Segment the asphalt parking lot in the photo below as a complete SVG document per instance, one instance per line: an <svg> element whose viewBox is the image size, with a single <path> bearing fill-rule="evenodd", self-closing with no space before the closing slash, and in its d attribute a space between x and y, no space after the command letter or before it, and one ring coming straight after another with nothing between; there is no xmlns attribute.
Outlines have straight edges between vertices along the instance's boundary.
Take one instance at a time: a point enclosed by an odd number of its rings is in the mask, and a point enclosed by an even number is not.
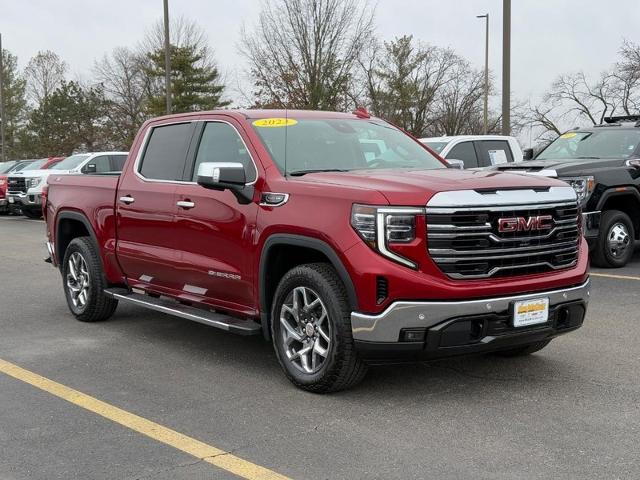
<svg viewBox="0 0 640 480"><path fill-rule="evenodd" d="M240 337L194 323L121 304L114 318L98 325L76 322L66 308L59 273L44 262L44 222L0 216L0 359L90 396L148 421L223 451L220 460L233 455L249 472L252 465L264 467L268 479L270 474L299 479L517 479L640 479L640 255L625 270L594 271L591 307L583 329L556 340L541 352L528 358L508 359L489 357L464 358L414 365L373 369L362 384L350 391L322 397L297 390L282 375L270 345L256 337ZM215 479L238 478L208 458L203 460L90 410L0 371L0 479Z"/></svg>

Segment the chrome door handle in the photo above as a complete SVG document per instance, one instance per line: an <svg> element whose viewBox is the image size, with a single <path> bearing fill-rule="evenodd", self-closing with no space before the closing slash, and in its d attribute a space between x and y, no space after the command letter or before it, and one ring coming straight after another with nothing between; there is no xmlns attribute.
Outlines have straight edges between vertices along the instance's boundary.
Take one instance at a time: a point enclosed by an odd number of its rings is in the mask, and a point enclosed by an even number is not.
<svg viewBox="0 0 640 480"><path fill-rule="evenodd" d="M185 209L190 209L195 207L195 203L191 201L178 201L176 204L177 206L182 208Z"/></svg>
<svg viewBox="0 0 640 480"><path fill-rule="evenodd" d="M124 196L119 198L119 201L126 204L130 204L134 202L135 200L133 197L129 196Z"/></svg>

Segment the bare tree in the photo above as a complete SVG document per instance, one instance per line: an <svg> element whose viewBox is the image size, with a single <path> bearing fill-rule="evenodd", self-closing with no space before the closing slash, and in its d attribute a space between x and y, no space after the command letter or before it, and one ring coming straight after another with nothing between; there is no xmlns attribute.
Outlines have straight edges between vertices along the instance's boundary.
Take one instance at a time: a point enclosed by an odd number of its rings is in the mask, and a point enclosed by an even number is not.
<svg viewBox="0 0 640 480"><path fill-rule="evenodd" d="M109 106L108 110L109 122L113 132L113 140L118 148L129 148L137 131L146 118L145 112L146 88L147 79L140 56L126 47L118 47L110 55L106 55L100 60L95 62L93 69L95 81L101 85Z"/></svg>
<svg viewBox="0 0 640 480"><path fill-rule="evenodd" d="M374 13L365 0L266 0L260 13L257 26L251 31L243 28L240 50L249 62L249 74L255 87L255 104L261 106L319 109L342 109L354 98L350 91L357 61L364 49L370 44L372 38Z"/></svg>
<svg viewBox="0 0 640 480"><path fill-rule="evenodd" d="M422 44L414 41L412 36L404 36L384 43L384 47L372 50L359 62L365 72L371 109L377 115L385 118L399 125L418 137L424 135L434 120L435 100L438 94L443 87L453 81L452 72L459 59L452 50Z"/></svg>
<svg viewBox="0 0 640 480"><path fill-rule="evenodd" d="M59 87L64 80L67 69L67 64L53 51L47 50L45 51L39 51L35 56L31 58L26 67L24 73L27 84L27 95L37 106Z"/></svg>
<svg viewBox="0 0 640 480"><path fill-rule="evenodd" d="M620 102L620 106L626 115L636 114L640 113L640 45L625 40L619 52L621 59L616 65L614 76L616 80L615 88Z"/></svg>

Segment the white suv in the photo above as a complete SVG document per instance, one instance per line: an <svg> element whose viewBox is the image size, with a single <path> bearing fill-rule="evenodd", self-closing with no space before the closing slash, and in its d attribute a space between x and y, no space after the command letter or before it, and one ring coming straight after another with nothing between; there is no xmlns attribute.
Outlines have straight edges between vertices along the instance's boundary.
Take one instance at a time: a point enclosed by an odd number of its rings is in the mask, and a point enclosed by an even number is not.
<svg viewBox="0 0 640 480"><path fill-rule="evenodd" d="M47 182L48 176L52 174L99 174L120 172L127 158L128 152L97 152L93 153L79 154L70 156L46 170L30 170L9 175L7 197L9 204L19 207L23 214L30 218L40 218L42 214L42 191Z"/></svg>
<svg viewBox="0 0 640 480"><path fill-rule="evenodd" d="M458 160L464 162L464 168L480 168L515 162L523 161L523 153L520 146L515 138L510 136L490 135L468 135L464 136L450 136L423 138L419 140L447 160Z"/></svg>

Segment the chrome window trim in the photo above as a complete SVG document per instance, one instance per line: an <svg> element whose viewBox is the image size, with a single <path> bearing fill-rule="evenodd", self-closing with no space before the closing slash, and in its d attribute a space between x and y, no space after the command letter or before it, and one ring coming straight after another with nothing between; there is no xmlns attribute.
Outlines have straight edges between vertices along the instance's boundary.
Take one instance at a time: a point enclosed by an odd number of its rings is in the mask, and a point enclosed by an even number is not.
<svg viewBox="0 0 640 480"><path fill-rule="evenodd" d="M141 174L139 170L141 166L142 156L147 147L151 132L156 128L180 124L188 123L192 124L197 122L210 123L225 123L232 127L241 140L254 166L255 174L255 179L244 186L250 186L255 184L259 177L259 170L253 156L244 139L236 127L228 121L219 119L193 119L159 124L150 126L145 133L142 144L137 153L134 165L134 172L136 176L144 182L153 183L164 183L184 185L197 185L197 182L180 180L167 180L147 178ZM196 156L197 158L197 149Z"/></svg>

